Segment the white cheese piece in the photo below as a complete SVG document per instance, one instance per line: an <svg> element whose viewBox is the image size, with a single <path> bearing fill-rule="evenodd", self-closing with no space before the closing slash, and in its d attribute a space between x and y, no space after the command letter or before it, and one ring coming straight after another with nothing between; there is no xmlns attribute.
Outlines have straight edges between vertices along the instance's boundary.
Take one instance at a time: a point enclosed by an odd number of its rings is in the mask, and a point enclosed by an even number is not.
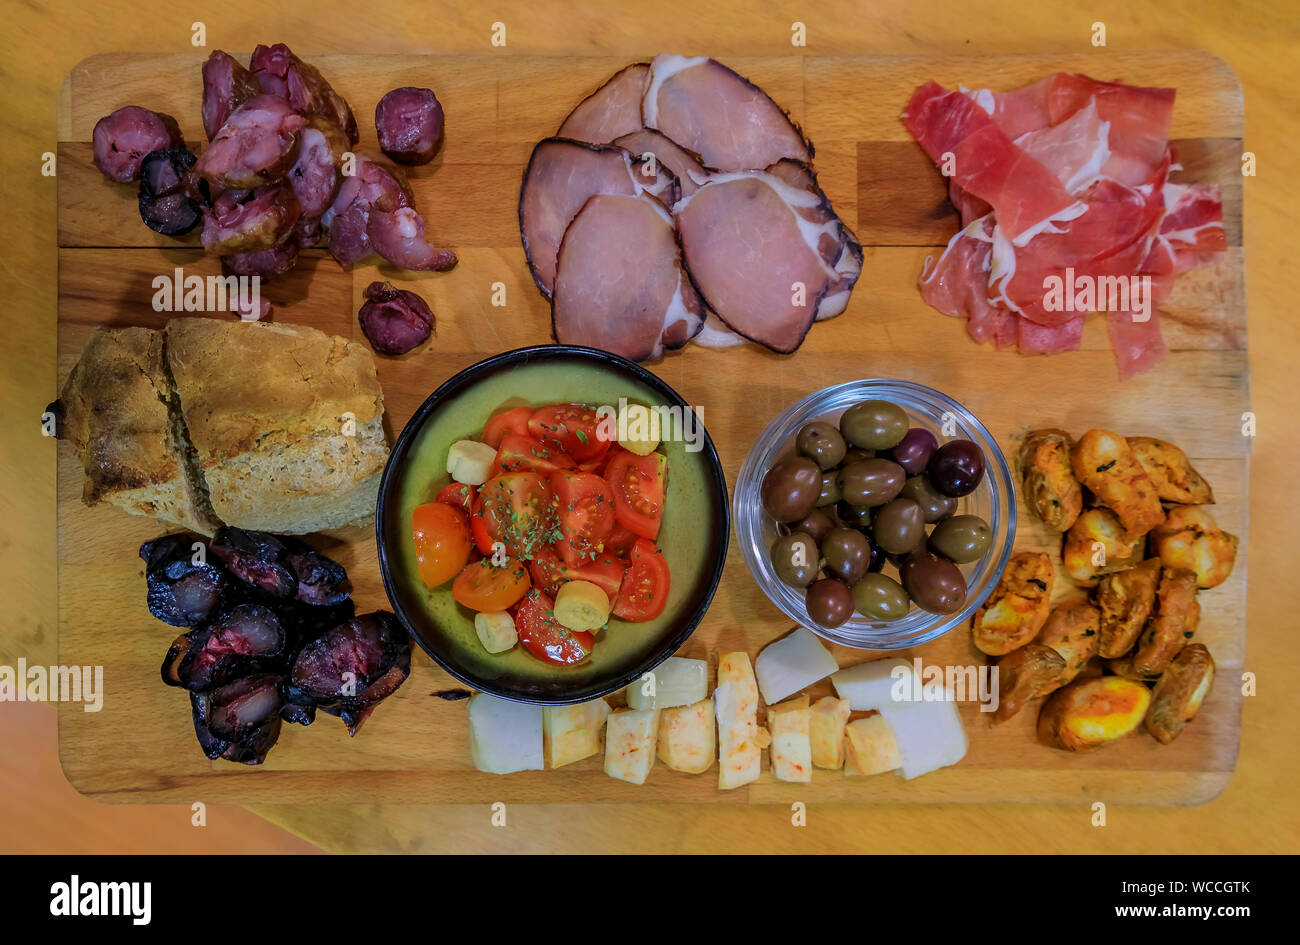
<svg viewBox="0 0 1300 945"><path fill-rule="evenodd" d="M659 711L624 709L612 713L607 719L606 748L604 771L607 775L636 784L643 784L654 763L659 722Z"/></svg>
<svg viewBox="0 0 1300 945"><path fill-rule="evenodd" d="M846 726L844 737L845 759L844 770L846 775L872 775L895 770L903 766L902 755L892 729L881 713L855 720Z"/></svg>
<svg viewBox="0 0 1300 945"><path fill-rule="evenodd" d="M771 743L769 732L757 725L758 689L748 654L744 652L719 653L718 675L714 698L718 729L719 769L719 788L724 790L738 787L756 780L760 774L762 749Z"/></svg>
<svg viewBox="0 0 1300 945"><path fill-rule="evenodd" d="M708 666L706 661L671 657L626 688L626 696L629 707L640 710L661 709L695 704L707 696Z"/></svg>
<svg viewBox="0 0 1300 945"><path fill-rule="evenodd" d="M519 771L543 769L543 727L541 706L504 700L485 693L476 693L469 701L470 748L473 764L479 770L496 774L507 774Z"/></svg>
<svg viewBox="0 0 1300 945"><path fill-rule="evenodd" d="M835 659L814 633L806 628L800 627L787 636L771 644L760 652L754 665L759 687L766 703L773 704L809 686L837 670Z"/></svg>
<svg viewBox="0 0 1300 945"><path fill-rule="evenodd" d="M600 730L610 713L610 708L603 698L573 705L543 707L543 747L546 764L553 769L587 758L600 752Z"/></svg>
<svg viewBox="0 0 1300 945"><path fill-rule="evenodd" d="M813 768L810 738L811 712L806 694L768 708L767 719L771 735L771 771L778 780L790 782L810 782Z"/></svg>
<svg viewBox="0 0 1300 945"><path fill-rule="evenodd" d="M905 693L911 693L911 681L915 675L912 663L902 659L895 658L869 661L836 672L830 679L837 693L841 698L848 699L852 710L857 711L881 710L882 706L895 704L896 687L906 686ZM898 677L902 677L905 683L900 683Z"/></svg>
<svg viewBox="0 0 1300 945"><path fill-rule="evenodd" d="M712 766L716 753L716 735L713 699L705 698L691 705L671 707L661 711L656 757L671 769L692 774L704 773Z"/></svg>

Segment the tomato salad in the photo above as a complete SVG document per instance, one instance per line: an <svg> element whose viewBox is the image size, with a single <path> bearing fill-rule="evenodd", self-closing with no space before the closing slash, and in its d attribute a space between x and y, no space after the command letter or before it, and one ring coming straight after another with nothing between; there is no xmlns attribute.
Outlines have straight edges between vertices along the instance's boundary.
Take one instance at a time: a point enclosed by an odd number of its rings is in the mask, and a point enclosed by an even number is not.
<svg viewBox="0 0 1300 945"><path fill-rule="evenodd" d="M553 664L582 662L595 646L595 635L612 617L629 622L651 621L664 611L670 584L669 567L656 544L664 509L667 463L656 439L633 438L618 442L612 436L614 423L602 422L595 407L582 404L555 404L538 408L514 407L489 418L478 440L462 440L450 446L447 465L453 481L413 512L412 535L421 578L430 589L450 583L453 600L476 613L475 627L489 652L504 652L517 642L535 656Z"/></svg>

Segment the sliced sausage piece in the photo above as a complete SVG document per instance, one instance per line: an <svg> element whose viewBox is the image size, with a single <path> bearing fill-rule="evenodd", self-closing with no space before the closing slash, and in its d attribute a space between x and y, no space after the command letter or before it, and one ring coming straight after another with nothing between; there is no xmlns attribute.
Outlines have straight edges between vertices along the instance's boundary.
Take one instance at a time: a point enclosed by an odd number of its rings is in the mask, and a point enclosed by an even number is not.
<svg viewBox="0 0 1300 945"><path fill-rule="evenodd" d="M660 55L651 64L651 81L643 100L642 117L644 126L661 132L681 146L697 154L705 166L723 172L765 168L786 157L805 163L812 159L813 150L786 114L764 91L716 61L705 57L689 58L676 55Z"/></svg>
<svg viewBox="0 0 1300 945"><path fill-rule="evenodd" d="M341 128L354 146L360 139L354 115L347 101L337 93L317 69L299 58L283 43L270 46L260 45L255 48L250 60L250 67L265 92L279 96L287 101L295 111L307 116L321 116Z"/></svg>
<svg viewBox="0 0 1300 945"><path fill-rule="evenodd" d="M644 188L638 183L632 158L623 148L610 145L596 145L560 138L542 140L534 149L521 186L519 214L523 247L535 281L548 299L552 293L557 253L564 234L570 223L591 196L598 194L638 195Z"/></svg>
<svg viewBox="0 0 1300 945"><path fill-rule="evenodd" d="M220 256L270 248L278 244L292 232L300 216L299 208L291 187L283 180L249 191L226 190L205 214L202 243L208 253Z"/></svg>
<svg viewBox="0 0 1300 945"><path fill-rule="evenodd" d="M556 136L596 144L606 144L625 134L642 129L641 105L650 74L649 63L639 62L626 67L617 73L575 107L561 126Z"/></svg>
<svg viewBox="0 0 1300 945"><path fill-rule="evenodd" d="M266 281L282 276L292 270L296 263L300 250L300 243L291 234L279 243L269 248L229 254L222 257L223 272L230 275L257 276Z"/></svg>
<svg viewBox="0 0 1300 945"><path fill-rule="evenodd" d="M389 212L376 205L370 210L366 233L373 250L388 261L403 268L418 271L445 271L454 267L459 260L452 250L440 249L425 240L426 222L413 207L399 207Z"/></svg>
<svg viewBox="0 0 1300 945"><path fill-rule="evenodd" d="M217 187L233 189L249 189L282 177L295 163L298 153L300 132L307 124L307 119L294 111L285 100L275 95L263 94L250 99L233 112L200 157L196 166L197 173Z"/></svg>
<svg viewBox="0 0 1300 945"><path fill-rule="evenodd" d="M177 121L169 115L154 112L139 106L127 105L98 120L92 132L93 159L95 165L107 178L116 182L126 183L137 179L143 159L151 152L161 149L183 148L183 140Z"/></svg>
<svg viewBox="0 0 1300 945"><path fill-rule="evenodd" d="M826 237L837 238L838 220L815 224L805 217L821 203L817 195L792 187L777 177L761 172L715 175L708 184L676 206L675 215L686 264L706 304L732 331L781 353L793 352L801 343L820 305L836 278L836 271L824 260L821 246Z"/></svg>
<svg viewBox="0 0 1300 945"><path fill-rule="evenodd" d="M432 160L443 138L444 112L432 90L408 86L394 89L385 94L376 107L375 124L381 150L392 159L406 165L423 165Z"/></svg>
<svg viewBox="0 0 1300 945"><path fill-rule="evenodd" d="M203 87L202 108L202 119L206 137L211 141L235 109L262 92L261 85L256 76L223 50L214 50L202 68Z"/></svg>
<svg viewBox="0 0 1300 945"><path fill-rule="evenodd" d="M680 348L703 327L703 305L683 267L671 216L649 196L595 195L589 198L566 231L559 253L551 317L558 342L595 346L638 362L661 358L665 349Z"/></svg>
<svg viewBox="0 0 1300 945"><path fill-rule="evenodd" d="M142 219L149 228L165 235L179 236L190 232L202 220L203 208L187 191L187 178L196 161L195 154L183 148L157 150L147 155L141 165L138 205Z"/></svg>
<svg viewBox="0 0 1300 945"><path fill-rule="evenodd" d="M707 179L708 173L696 157L659 132L648 129L641 129L615 139L613 143L625 149L635 156L644 160L652 156L659 167L668 170L678 181L680 196L691 196Z"/></svg>
<svg viewBox="0 0 1300 945"><path fill-rule="evenodd" d="M309 219L321 217L329 208L338 192L341 178L339 170L344 154L349 148L348 140L342 130L325 119L314 117L301 132L298 156L288 175L303 216Z"/></svg>
<svg viewBox="0 0 1300 945"><path fill-rule="evenodd" d="M347 269L374 251L368 231L372 208L378 206L389 212L412 205L413 200L405 179L397 169L377 158L358 156L353 175L344 177L334 200L319 222L328 230L328 248L337 261Z"/></svg>
<svg viewBox="0 0 1300 945"><path fill-rule="evenodd" d="M425 302L417 293L397 289L387 282L372 282L365 291L366 302L359 311L358 318L363 332L374 350L380 354L399 355L407 353L429 338L435 318Z"/></svg>

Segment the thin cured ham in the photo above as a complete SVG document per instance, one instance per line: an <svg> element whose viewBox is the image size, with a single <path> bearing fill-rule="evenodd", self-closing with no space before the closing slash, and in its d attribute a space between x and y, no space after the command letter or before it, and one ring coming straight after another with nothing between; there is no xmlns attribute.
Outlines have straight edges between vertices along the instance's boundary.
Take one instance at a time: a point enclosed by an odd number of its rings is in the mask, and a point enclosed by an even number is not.
<svg viewBox="0 0 1300 945"><path fill-rule="evenodd" d="M667 170L676 179L680 197L690 196L708 179L708 172L695 156L667 137L655 131L643 128L617 138L612 142L649 163L648 159L651 155L659 167Z"/></svg>
<svg viewBox="0 0 1300 945"><path fill-rule="evenodd" d="M665 349L680 348L701 330L704 320L703 304L683 268L672 219L658 202L647 197L599 194L588 199L567 229L559 251L552 310L555 335L558 342L592 345L638 361L660 358Z"/></svg>
<svg viewBox="0 0 1300 945"><path fill-rule="evenodd" d="M642 101L649 79L650 65L642 62L633 64L618 72L574 108L559 129L556 136L596 144L607 144L624 135L641 130L642 126L641 112Z"/></svg>

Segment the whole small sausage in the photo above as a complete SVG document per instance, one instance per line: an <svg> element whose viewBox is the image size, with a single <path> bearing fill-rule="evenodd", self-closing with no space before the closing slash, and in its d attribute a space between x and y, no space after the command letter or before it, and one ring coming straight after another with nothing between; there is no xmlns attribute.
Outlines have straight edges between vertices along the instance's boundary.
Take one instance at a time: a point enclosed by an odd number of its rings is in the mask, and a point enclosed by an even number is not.
<svg viewBox="0 0 1300 945"><path fill-rule="evenodd" d="M390 283L374 282L365 290L366 301L359 313L359 320L363 332L376 352L391 355L405 354L425 341L432 331L434 316L422 298L413 292L395 289Z"/></svg>
<svg viewBox="0 0 1300 945"><path fill-rule="evenodd" d="M154 150L183 148L183 140L178 124L172 116L154 112L138 106L130 105L118 109L97 121L92 133L93 158L95 166L109 179L123 184L137 179L143 159Z"/></svg>
<svg viewBox="0 0 1300 945"><path fill-rule="evenodd" d="M433 159L442 141L444 124L444 111L431 89L407 86L394 89L385 94L376 107L375 124L381 148L386 155L402 164L415 165L426 164Z"/></svg>

